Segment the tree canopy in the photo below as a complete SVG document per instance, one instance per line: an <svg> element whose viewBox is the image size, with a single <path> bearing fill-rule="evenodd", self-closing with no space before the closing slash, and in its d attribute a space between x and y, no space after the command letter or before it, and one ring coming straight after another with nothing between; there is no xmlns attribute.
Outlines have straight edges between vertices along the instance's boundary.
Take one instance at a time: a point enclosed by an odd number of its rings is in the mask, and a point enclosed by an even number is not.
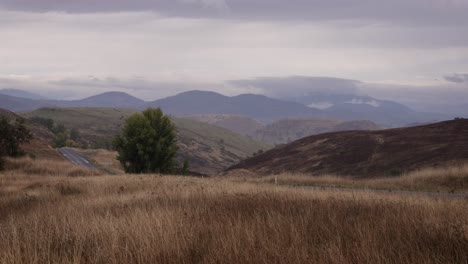
<svg viewBox="0 0 468 264"><path fill-rule="evenodd" d="M7 156L16 157L22 155L23 153L20 147L22 143L27 143L32 137L30 132L24 125L24 119L16 119L14 123L10 123L6 118L2 117L0 120L0 170L2 166L2 157Z"/></svg>
<svg viewBox="0 0 468 264"><path fill-rule="evenodd" d="M175 128L168 116L163 113L161 109L153 109L149 108L141 113L136 113L128 118L122 131L113 141L114 147L118 152L118 159L124 168L126 173L161 173L166 174L173 173L177 165L176 156L178 149L177 145Z"/></svg>

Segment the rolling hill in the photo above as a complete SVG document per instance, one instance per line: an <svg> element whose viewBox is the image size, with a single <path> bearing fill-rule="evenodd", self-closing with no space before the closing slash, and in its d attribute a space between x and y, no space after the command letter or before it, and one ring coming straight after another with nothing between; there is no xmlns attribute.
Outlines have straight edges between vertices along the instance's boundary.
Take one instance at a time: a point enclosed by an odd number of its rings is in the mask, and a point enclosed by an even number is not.
<svg viewBox="0 0 468 264"><path fill-rule="evenodd" d="M47 159L62 160L62 156L51 146L54 138L54 135L45 128L41 126L31 123L26 120L25 125L30 131L33 136L32 140L27 144L23 144L22 148L27 154L33 157ZM21 119L24 118L8 110L0 109L0 117L5 118L9 120Z"/></svg>
<svg viewBox="0 0 468 264"><path fill-rule="evenodd" d="M252 136L258 130L263 128L264 124L260 123L260 122L248 117L236 115L225 115L209 114L204 115L194 115L182 116L185 118L214 125L225 128L239 134L247 136Z"/></svg>
<svg viewBox="0 0 468 264"><path fill-rule="evenodd" d="M176 126L180 150L179 160L182 161L186 158L190 161L191 169L193 171L205 174L215 174L251 155L255 152L261 149L266 150L269 146L235 133L223 128L192 120L180 118L172 118ZM69 129L75 128L79 130L83 141L90 143L97 143L105 141L108 145L111 139L120 131L127 117L136 112L136 110L115 108L43 108L32 112L24 113L23 116L27 118L36 117L48 118L52 119L57 123L63 124Z"/></svg>
<svg viewBox="0 0 468 264"><path fill-rule="evenodd" d="M426 167L450 165L468 161L468 119L462 119L437 123L423 126L375 131L352 131L329 133L308 137L291 143L287 145L275 148L260 155L245 160L229 169L245 169L260 173L271 174L285 172L293 172L317 175L326 174L351 175L360 177L394 175Z"/></svg>
<svg viewBox="0 0 468 264"><path fill-rule="evenodd" d="M370 121L361 120L349 121L344 121L332 119L327 119L311 118L309 119L284 119L273 122L256 131L252 134L252 138L270 144L275 145L288 143L292 141L309 136L323 133L339 131L356 130L377 130L382 128Z"/></svg>

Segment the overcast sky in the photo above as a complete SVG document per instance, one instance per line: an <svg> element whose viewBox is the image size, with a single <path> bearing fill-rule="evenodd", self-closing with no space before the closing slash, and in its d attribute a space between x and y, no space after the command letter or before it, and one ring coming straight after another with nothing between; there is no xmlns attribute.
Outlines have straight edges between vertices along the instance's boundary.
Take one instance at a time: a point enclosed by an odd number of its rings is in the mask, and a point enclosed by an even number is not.
<svg viewBox="0 0 468 264"><path fill-rule="evenodd" d="M409 103L421 101L433 103L460 103L468 100L468 0L229 0L0 0L0 88L21 88L33 91L48 91L49 95L76 98L111 90L121 90L147 100L154 99L193 89L210 90L230 95L250 92L278 96L285 93L299 94L316 89L342 89L348 92L351 85L356 88L352 91ZM315 77L333 77L328 84L319 87ZM265 79L274 87L280 88L270 89L264 87ZM302 76L300 88L295 76Z"/></svg>

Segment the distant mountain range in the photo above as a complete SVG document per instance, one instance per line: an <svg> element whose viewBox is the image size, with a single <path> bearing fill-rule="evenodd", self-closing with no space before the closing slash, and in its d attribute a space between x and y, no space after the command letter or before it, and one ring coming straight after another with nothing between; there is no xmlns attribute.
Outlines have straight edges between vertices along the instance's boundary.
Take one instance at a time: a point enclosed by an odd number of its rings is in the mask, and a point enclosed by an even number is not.
<svg viewBox="0 0 468 264"><path fill-rule="evenodd" d="M363 96L348 94L337 94L315 93L311 93L304 96L298 97L292 97L288 99L290 100L301 103L310 107L319 108L323 111L321 117L330 117L342 120L368 120L390 127L396 127L411 123L430 122L451 119L452 115L446 115L438 113L429 113L416 111L402 104L393 101L381 100L368 96Z"/></svg>
<svg viewBox="0 0 468 264"><path fill-rule="evenodd" d="M123 92L107 92L80 100L68 101L56 101L58 105L63 104L60 106L79 107L112 107L134 109L140 109L145 107L146 102L142 100Z"/></svg>
<svg viewBox="0 0 468 264"><path fill-rule="evenodd" d="M122 92L109 92L79 100L68 101L62 100L49 100L18 97L21 93L15 91L17 96L13 96L0 93L0 107L16 112L29 111L44 107L110 107L135 109L139 110L149 107L161 107L165 112L175 116L216 114L221 115L237 115L249 117L265 123L286 118L327 118L345 120L369 120L381 125L389 127L403 126L410 123L431 122L448 119L452 117L434 113L424 113L415 111L401 104L393 102L380 100L369 97L344 96L332 98L322 95L310 95L303 98L296 98L292 101L288 101L270 98L262 95L247 94L231 97L212 92L200 91L190 91L155 101L147 102ZM321 103L322 109L314 108ZM328 102L328 108L322 107Z"/></svg>
<svg viewBox="0 0 468 264"><path fill-rule="evenodd" d="M41 95L34 93L22 90L14 89L0 89L0 94L2 94L15 97L30 99L35 100L46 100L49 99Z"/></svg>
<svg viewBox="0 0 468 264"><path fill-rule="evenodd" d="M174 96L151 102L147 105L153 107L160 107L165 111L174 115L203 114L220 114L241 115L264 121L270 121L282 118L293 117L308 117L320 114L320 110L308 107L299 103L274 99L261 95L247 94L231 97L212 92L198 91L189 91Z"/></svg>

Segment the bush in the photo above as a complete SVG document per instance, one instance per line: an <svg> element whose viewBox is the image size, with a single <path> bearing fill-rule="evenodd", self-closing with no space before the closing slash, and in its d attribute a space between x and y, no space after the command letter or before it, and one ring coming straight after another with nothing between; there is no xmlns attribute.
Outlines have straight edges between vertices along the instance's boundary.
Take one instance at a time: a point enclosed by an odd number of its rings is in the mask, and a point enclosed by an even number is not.
<svg viewBox="0 0 468 264"><path fill-rule="evenodd" d="M168 116L164 115L161 109L152 109L150 108L141 113L137 113L128 118L122 132L114 140L114 147L119 153L117 158L123 166L126 173L162 173L166 174L173 173L176 167L176 162L175 158L178 150L176 139L175 127Z"/></svg>
<svg viewBox="0 0 468 264"><path fill-rule="evenodd" d="M4 117L0 119L0 169L2 169L4 164L2 158L5 156L16 157L20 156L24 154L20 147L22 143L23 144L29 142L32 137L30 132L24 125L24 119L16 119L14 123L12 124Z"/></svg>
<svg viewBox="0 0 468 264"><path fill-rule="evenodd" d="M72 128L74 129L71 129L70 134L70 139L74 141L78 141L80 138L81 137L79 132L76 128Z"/></svg>
<svg viewBox="0 0 468 264"><path fill-rule="evenodd" d="M48 118L44 118L35 116L35 117L30 118L30 121L37 124L44 126L49 130L52 131L54 127L54 121L52 119Z"/></svg>
<svg viewBox="0 0 468 264"><path fill-rule="evenodd" d="M68 136L66 132L61 132L56 135L54 141L54 147L57 148L62 148L67 146L67 144Z"/></svg>

